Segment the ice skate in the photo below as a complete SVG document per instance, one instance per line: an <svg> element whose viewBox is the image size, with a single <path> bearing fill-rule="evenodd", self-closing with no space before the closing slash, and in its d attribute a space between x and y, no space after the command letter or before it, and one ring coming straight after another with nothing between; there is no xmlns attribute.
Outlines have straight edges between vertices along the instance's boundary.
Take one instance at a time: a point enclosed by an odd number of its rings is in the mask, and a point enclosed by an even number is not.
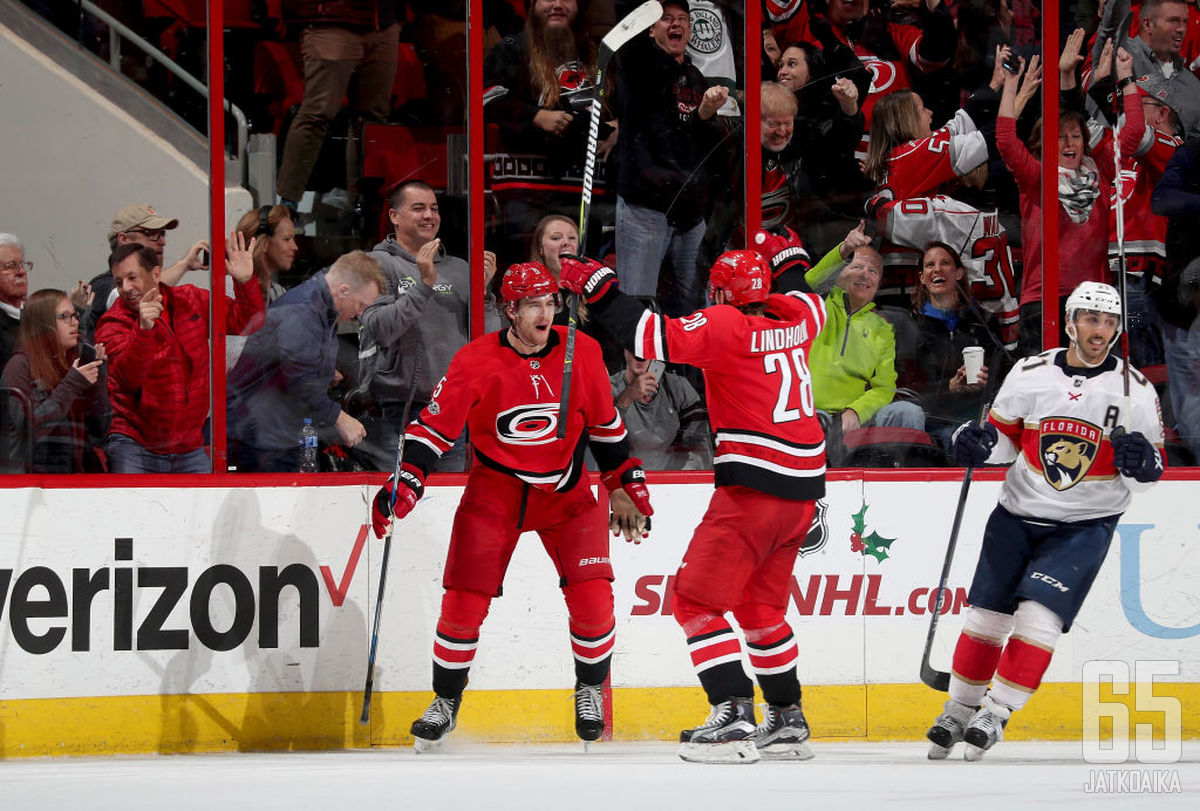
<svg viewBox="0 0 1200 811"><path fill-rule="evenodd" d="M754 736L755 747L763 760L805 760L813 758L813 754L808 745L810 730L801 708L798 704L783 706L763 704L763 722L757 726Z"/></svg>
<svg viewBox="0 0 1200 811"><path fill-rule="evenodd" d="M603 708L602 687L598 685L585 685L577 682L574 695L575 709L575 726L577 734L586 744L599 739L605 727L605 722Z"/></svg>
<svg viewBox="0 0 1200 811"><path fill-rule="evenodd" d="M939 760L947 758L954 745L962 741L966 727L977 708L949 698L944 705L943 712L935 719L934 724L928 731L926 736L931 743L928 753L929 760Z"/></svg>
<svg viewBox="0 0 1200 811"><path fill-rule="evenodd" d="M419 753L427 751L440 745L447 734L455 728L457 713L461 704L461 697L453 699L435 695L434 700L420 718L413 722L410 731L414 738L414 749Z"/></svg>
<svg viewBox="0 0 1200 811"><path fill-rule="evenodd" d="M713 707L704 724L693 729L681 731L679 756L685 761L703 763L753 763L761 759L754 742L755 728L753 698L733 698Z"/></svg>
<svg viewBox="0 0 1200 811"><path fill-rule="evenodd" d="M979 761L985 752L995 744L1003 739L1004 730L1011 714L1011 709L994 701L990 696L985 696L981 707L971 718L964 733L964 740L966 744L965 759L971 762Z"/></svg>

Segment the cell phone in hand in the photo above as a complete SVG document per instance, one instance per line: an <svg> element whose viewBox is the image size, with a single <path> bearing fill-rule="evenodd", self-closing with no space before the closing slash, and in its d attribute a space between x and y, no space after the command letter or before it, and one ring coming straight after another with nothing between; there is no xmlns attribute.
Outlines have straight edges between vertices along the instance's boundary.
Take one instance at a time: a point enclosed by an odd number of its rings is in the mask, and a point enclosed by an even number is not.
<svg viewBox="0 0 1200 811"><path fill-rule="evenodd" d="M654 376L656 380L661 381L663 375L665 370L665 362L659 359L654 359L649 362L648 371Z"/></svg>
<svg viewBox="0 0 1200 811"><path fill-rule="evenodd" d="M210 263L210 256L208 251L204 249L200 249L197 255L199 262L204 266L208 266Z"/></svg>
<svg viewBox="0 0 1200 811"><path fill-rule="evenodd" d="M1014 54L1011 53L1003 59L1002 65L1003 69L1015 75L1019 74L1020 70L1020 63L1018 57Z"/></svg>
<svg viewBox="0 0 1200 811"><path fill-rule="evenodd" d="M97 357L97 351L94 346L84 343L79 345L79 358L80 366L95 361Z"/></svg>

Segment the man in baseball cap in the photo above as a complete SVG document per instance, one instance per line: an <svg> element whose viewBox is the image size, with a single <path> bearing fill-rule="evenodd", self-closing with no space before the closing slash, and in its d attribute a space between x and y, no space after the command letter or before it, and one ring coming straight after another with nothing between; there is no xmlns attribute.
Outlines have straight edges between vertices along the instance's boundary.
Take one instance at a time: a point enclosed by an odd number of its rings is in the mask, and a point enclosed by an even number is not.
<svg viewBox="0 0 1200 811"><path fill-rule="evenodd" d="M161 281L172 286L179 284L187 270L207 270L209 266L205 255L211 251L207 240L198 240L183 258L168 267L164 261L164 251L167 231L176 229L179 224L178 219L165 217L147 203L136 203L124 206L117 210L112 219L107 234L110 253L122 245L132 243L142 244L154 251L162 268ZM106 269L89 281L90 291L94 296L92 304L81 322L81 335L90 335L99 319L117 297L111 273Z"/></svg>

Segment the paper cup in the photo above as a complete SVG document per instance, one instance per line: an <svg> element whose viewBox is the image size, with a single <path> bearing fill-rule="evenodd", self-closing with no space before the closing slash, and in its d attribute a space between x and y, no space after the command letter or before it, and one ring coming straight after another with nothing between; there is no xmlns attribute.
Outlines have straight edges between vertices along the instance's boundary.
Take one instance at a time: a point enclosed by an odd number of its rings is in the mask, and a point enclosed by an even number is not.
<svg viewBox="0 0 1200 811"><path fill-rule="evenodd" d="M979 382L979 375L983 364L984 352L983 348L978 346L965 347L962 351L965 370L965 380L967 384L974 384Z"/></svg>

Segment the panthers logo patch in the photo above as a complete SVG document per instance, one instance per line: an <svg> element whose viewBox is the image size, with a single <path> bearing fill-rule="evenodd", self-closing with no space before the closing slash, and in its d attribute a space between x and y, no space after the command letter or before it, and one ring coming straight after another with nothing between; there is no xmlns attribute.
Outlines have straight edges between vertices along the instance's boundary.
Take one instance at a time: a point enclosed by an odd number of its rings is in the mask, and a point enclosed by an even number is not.
<svg viewBox="0 0 1200 811"><path fill-rule="evenodd" d="M1084 479L1096 458L1102 438L1102 429L1090 423L1068 418L1050 417L1039 422L1039 461L1045 481L1057 490L1067 490Z"/></svg>

